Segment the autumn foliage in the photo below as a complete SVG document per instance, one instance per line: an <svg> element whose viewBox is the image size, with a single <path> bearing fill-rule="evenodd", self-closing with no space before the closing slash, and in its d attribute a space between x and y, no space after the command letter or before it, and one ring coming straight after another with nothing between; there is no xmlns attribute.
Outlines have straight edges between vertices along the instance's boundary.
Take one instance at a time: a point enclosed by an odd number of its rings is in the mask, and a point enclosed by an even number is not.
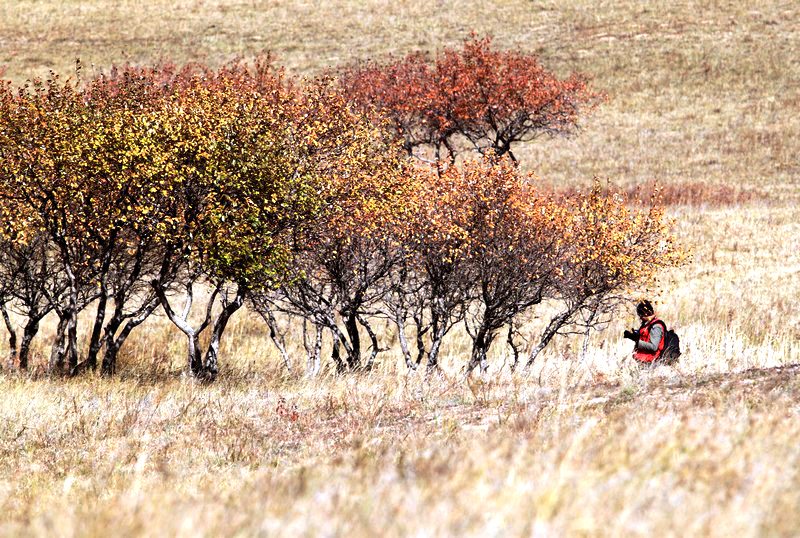
<svg viewBox="0 0 800 538"><path fill-rule="evenodd" d="M163 312L186 339L186 369L194 375L211 381L219 372L219 344L230 318L247 303L262 316L289 367L279 317L299 320L307 347L309 373L319 372L324 338L332 342L332 362L339 371L369 368L386 345L375 321L393 323L407 366L437 370L442 341L455 324L463 324L474 345L465 369L488 366L487 351L505 330L517 365L521 351L515 338L524 319L543 301L556 301L565 307L537 340L526 364L564 327L597 325L660 267L680 262L656 203L650 211L631 211L620 197L596 190L557 197L536 190L536 178L522 174L514 162L511 145L544 134L571 134L581 115L600 99L577 74L563 81L543 69L532 55L492 50L490 40L472 38L460 50L446 49L432 63L419 54L388 64L367 63L345 70L338 79L295 80L266 57L213 69L200 65L119 68L87 81L52 78L15 89L6 83L0 90L0 300L13 360L26 369L30 345L44 316L54 314L59 321L48 364L50 372L75 374L88 368L114 373L120 349L131 332L156 312ZM424 145L432 149L435 166L421 165L407 156ZM86 344L78 340L79 317L90 322ZM480 154L453 166L457 153L474 148ZM25 319L20 343L10 313Z"/></svg>
<svg viewBox="0 0 800 538"><path fill-rule="evenodd" d="M509 155L513 160L512 144L528 141L542 135L568 135L577 131L581 115L591 110L603 97L589 88L585 77L575 74L562 80L542 67L536 55L492 49L490 38L479 39L474 35L465 41L460 49L446 48L432 60L417 52L401 59L384 62L364 62L342 70L341 83L348 97L358 109L365 112L376 111L390 120L409 153L419 149L430 149L437 163L454 161L458 153L469 150L485 153L489 150L497 156ZM417 150L416 155L426 155Z"/></svg>
<svg viewBox="0 0 800 538"><path fill-rule="evenodd" d="M94 369L101 345L105 343L104 371L113 372L120 341L160 305L187 339L188 367L193 374L209 378L216 376L218 345L228 320L250 293L275 286L286 278L288 265L305 232L324 215L341 218L338 210L355 199L376 199L378 177L392 178L400 168L391 162L393 151L371 123L351 112L329 81L320 80L298 90L267 62L236 62L214 72L201 66L121 69L83 84L53 79L14 91L6 85L1 98L2 150L0 198L8 250L26 252L35 241L44 242L41 261L51 267L39 284L47 311L57 312L60 322L49 365L51 370L74 372L84 366ZM82 357L76 331L78 314L91 304L97 305L89 351ZM191 326L189 320L197 283L213 290L200 325ZM5 288L16 289L22 270L11 270ZM200 335L207 330L212 334L204 357L200 349ZM32 307L13 300L13 307L25 315ZM115 310L108 316L109 300Z"/></svg>

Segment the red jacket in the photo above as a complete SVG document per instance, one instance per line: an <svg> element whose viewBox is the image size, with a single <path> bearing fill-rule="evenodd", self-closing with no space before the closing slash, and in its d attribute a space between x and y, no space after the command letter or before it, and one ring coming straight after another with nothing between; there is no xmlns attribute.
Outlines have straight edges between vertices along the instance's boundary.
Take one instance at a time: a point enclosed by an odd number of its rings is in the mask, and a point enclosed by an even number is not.
<svg viewBox="0 0 800 538"><path fill-rule="evenodd" d="M661 324L662 332L661 339L655 352L639 348L638 341L635 347L633 354L633 358L639 361L648 363L653 361L660 357L665 345L666 329L664 322L656 318L655 318L648 323L640 328L639 333L639 341L651 342L650 335L651 328L657 323Z"/></svg>

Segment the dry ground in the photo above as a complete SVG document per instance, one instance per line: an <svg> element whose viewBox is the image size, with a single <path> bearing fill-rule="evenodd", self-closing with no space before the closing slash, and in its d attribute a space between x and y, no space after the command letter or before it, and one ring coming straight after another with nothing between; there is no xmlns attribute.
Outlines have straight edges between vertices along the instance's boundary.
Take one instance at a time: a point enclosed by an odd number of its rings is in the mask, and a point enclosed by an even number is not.
<svg viewBox="0 0 800 538"><path fill-rule="evenodd" d="M661 277L658 309L678 328L686 351L678 367L640 370L626 360L628 346L617 335L634 320L625 314L591 339L589 354L579 358L580 339L557 340L528 377L497 371L504 360L502 349L494 351L492 376L466 384L457 376L468 342L457 334L447 343L445 378L427 381L408 375L389 354L372 375L310 380L282 371L259 323L246 315L237 317L226 337L222 382L207 388L175 376L183 342L162 318L151 324L127 350L120 378L109 382L90 377L66 382L2 375L0 387L0 533L16 535L174 535L287 534L340 535L637 535L792 536L800 533L799 371L786 365L800 362L800 158L800 6L795 2L529 2L371 1L283 2L263 0L81 1L6 0L0 3L0 62L16 85L51 69L69 74L77 56L91 73L116 62L201 59L213 63L271 48L292 72L310 75L354 59L455 44L471 30L494 35L496 45L539 52L544 64L563 74L578 69L610 96L574 139L540 140L520 150L519 156L548 185L587 188L595 175L623 189L657 180L691 196L691 203L671 206L680 240L694 252L691 265ZM289 342L297 368L302 365L299 341Z"/></svg>

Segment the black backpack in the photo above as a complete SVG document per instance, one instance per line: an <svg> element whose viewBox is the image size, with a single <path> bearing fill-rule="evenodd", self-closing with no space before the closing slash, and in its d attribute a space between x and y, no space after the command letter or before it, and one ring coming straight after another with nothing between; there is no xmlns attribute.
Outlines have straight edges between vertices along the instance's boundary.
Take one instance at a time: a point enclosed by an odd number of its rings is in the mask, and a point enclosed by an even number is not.
<svg viewBox="0 0 800 538"><path fill-rule="evenodd" d="M656 360L668 364L676 362L681 354L680 347L680 340L678 335L671 329L667 329L666 325L663 321L659 320L656 322L662 324L664 331L664 346L660 355Z"/></svg>

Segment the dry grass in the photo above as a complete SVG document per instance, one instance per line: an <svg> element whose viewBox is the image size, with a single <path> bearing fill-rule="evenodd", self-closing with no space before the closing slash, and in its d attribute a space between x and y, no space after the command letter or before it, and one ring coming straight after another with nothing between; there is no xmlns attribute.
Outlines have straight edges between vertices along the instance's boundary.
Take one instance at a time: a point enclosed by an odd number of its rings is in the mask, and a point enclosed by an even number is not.
<svg viewBox="0 0 800 538"><path fill-rule="evenodd" d="M797 371L793 370L719 378L665 379L647 371L623 386L602 385L587 391L558 391L513 378L471 386L447 380L381 376L278 382L269 374L203 388L189 382L144 380L55 382L7 378L2 381L3 448L0 454L0 500L5 522L0 528L5 535L104 535L112 528L116 534L198 536L275 534L350 535L688 535L792 535L800 525L797 466L800 462Z"/></svg>
<svg viewBox="0 0 800 538"><path fill-rule="evenodd" d="M666 207L679 206L693 206L697 208L715 208L748 204L756 201L769 202L773 199L768 193L755 189L723 184L719 185L703 182L669 183L659 185L656 181L641 185L632 185L625 189L617 187L612 184L606 185L599 184L604 195L620 196L631 205L650 207L655 200ZM589 189L572 186L556 190L555 195L569 199L584 194Z"/></svg>
<svg viewBox="0 0 800 538"><path fill-rule="evenodd" d="M692 265L662 276L657 306L682 336L685 353L678 367L642 370L629 364L628 345L617 336L635 320L625 314L592 338L589 355L579 357L580 338L556 340L527 377L502 371L503 350L495 350L489 377L465 383L458 375L469 343L456 333L445 347L446 377L427 381L404 372L397 355L386 355L371 375L311 380L283 371L260 323L246 315L235 318L225 341L222 381L207 388L180 377L183 340L163 319L154 320L136 337L122 358L120 378L110 381L87 377L66 382L3 374L0 384L0 534L11 535L184 535L554 535L791 536L800 533L799 387L796 369L747 371L799 362L800 232L800 7L791 2L522 2L375 1L281 2L262 0L45 1L19 0L0 3L0 63L16 84L54 70L69 73L77 56L93 71L127 60L146 64L162 57L217 62L271 48L292 71L309 75L356 58L454 45L472 29L494 35L498 46L534 50L557 72L584 71L611 97L572 140L539 140L517 152L550 189L586 188L596 176L627 192L656 180L668 189L679 238L694 251ZM300 369L302 348L294 336L289 350ZM528 325L540 328L547 311Z"/></svg>

